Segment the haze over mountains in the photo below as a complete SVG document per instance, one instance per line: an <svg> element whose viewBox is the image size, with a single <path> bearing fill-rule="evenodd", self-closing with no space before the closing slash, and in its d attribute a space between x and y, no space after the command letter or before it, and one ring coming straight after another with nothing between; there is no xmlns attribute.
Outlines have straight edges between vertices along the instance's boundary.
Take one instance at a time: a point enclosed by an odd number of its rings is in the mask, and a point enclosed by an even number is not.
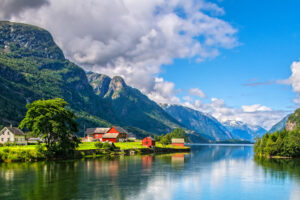
<svg viewBox="0 0 300 200"><path fill-rule="evenodd" d="M237 140L245 140L252 141L256 135L261 135L267 131L260 127L254 127L238 122L227 122L223 124L210 115L193 109L178 105L159 105L135 88L128 86L122 78L118 76L112 78L103 74L99 74L91 72L86 72L80 67L66 59L62 51L55 43L50 33L43 29L34 26L16 23L6 22L0 22L0 90L2 91L0 95L0 125L6 125L10 124L17 125L21 121L26 111L25 104L38 99L46 99L59 97L64 99L70 104L70 108L76 113L80 127L80 131L82 134L85 127L108 126L114 124L122 126L129 131L134 133L140 138L150 134L163 134L171 131L175 128L182 128L189 134L193 141L201 142L214 141Z"/></svg>

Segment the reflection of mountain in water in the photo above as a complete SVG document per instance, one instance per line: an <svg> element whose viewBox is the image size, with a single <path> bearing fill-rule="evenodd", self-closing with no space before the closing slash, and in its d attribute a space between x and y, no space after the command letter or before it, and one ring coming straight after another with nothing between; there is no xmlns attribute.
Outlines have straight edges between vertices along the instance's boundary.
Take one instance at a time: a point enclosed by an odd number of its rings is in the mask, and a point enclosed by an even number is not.
<svg viewBox="0 0 300 200"><path fill-rule="evenodd" d="M192 150L193 162L198 162L199 159L203 162L215 162L224 159L232 159L243 160L247 160L253 155L251 146L247 146L227 145L223 145L225 146L219 145L202 145L204 146L198 145L200 146L196 145L192 146Z"/></svg>

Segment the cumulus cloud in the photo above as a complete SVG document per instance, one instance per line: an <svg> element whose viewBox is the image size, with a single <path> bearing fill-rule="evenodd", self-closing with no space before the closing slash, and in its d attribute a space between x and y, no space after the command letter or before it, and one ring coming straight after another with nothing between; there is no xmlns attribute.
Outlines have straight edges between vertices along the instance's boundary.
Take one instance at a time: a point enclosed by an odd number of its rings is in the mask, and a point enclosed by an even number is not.
<svg viewBox="0 0 300 200"><path fill-rule="evenodd" d="M10 20L34 24L45 28L53 34L56 41L63 50L68 58L84 67L85 69L107 74L112 76L121 75L129 84L158 99L165 99L165 94L160 93L171 87L169 82L163 84L155 79L159 76L161 65L170 64L176 58L189 58L195 61L200 61L217 56L220 48L232 48L238 45L236 34L237 30L218 16L225 13L223 9L212 3L201 0L197 1L191 0L154 0L150 1L130 0L63 0L50 0L46 6L35 7L36 9L25 9L26 5L16 11L9 11L4 15ZM16 2L16 0L8 0L4 2Z"/></svg>
<svg viewBox="0 0 300 200"><path fill-rule="evenodd" d="M21 12L27 9L35 9L47 4L48 2L48 0L0 0L0 19L7 19L11 17L12 16L17 15Z"/></svg>
<svg viewBox="0 0 300 200"><path fill-rule="evenodd" d="M253 105L245 105L238 108L234 108L227 105L223 99L211 98L210 102L206 103L201 102L200 100L196 100L192 102L184 102L183 105L198 110L202 112L208 113L220 121L223 122L231 120L241 121L246 123L250 125L256 125L261 126L264 128L269 129L289 113L288 111L278 110L272 110L271 108L257 104Z"/></svg>
<svg viewBox="0 0 300 200"><path fill-rule="evenodd" d="M298 93L300 92L300 61L296 62L293 62L291 66L292 75L290 76L289 80L292 86L294 91Z"/></svg>
<svg viewBox="0 0 300 200"><path fill-rule="evenodd" d="M242 106L242 110L245 112L250 112L265 111L272 111L272 109L266 106L263 106L259 104L254 104L256 105Z"/></svg>
<svg viewBox="0 0 300 200"><path fill-rule="evenodd" d="M204 92L198 88L192 88L189 90L189 94L192 95L197 96L201 98L205 98L206 96Z"/></svg>

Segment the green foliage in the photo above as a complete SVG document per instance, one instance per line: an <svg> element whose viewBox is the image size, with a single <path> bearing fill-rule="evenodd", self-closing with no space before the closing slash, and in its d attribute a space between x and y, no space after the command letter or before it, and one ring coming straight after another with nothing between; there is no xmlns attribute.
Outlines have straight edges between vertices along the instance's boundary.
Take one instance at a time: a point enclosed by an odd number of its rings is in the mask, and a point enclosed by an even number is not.
<svg viewBox="0 0 300 200"><path fill-rule="evenodd" d="M65 108L69 104L62 99L56 98L57 99L43 100L38 100L32 103L27 105L28 110L25 117L20 124L20 128L26 128L30 130L36 137L41 136L45 140L46 146L48 151L54 154L61 155L67 155L71 153L78 146L79 142L78 138L73 133L78 131L77 124L75 121L75 114L71 111Z"/></svg>
<svg viewBox="0 0 300 200"><path fill-rule="evenodd" d="M162 136L161 140L160 138L160 143L165 146L166 145L171 144L171 140L170 142L167 137Z"/></svg>
<svg viewBox="0 0 300 200"><path fill-rule="evenodd" d="M97 142L94 144L96 148L100 149L101 148L103 147L103 143L99 141L100 142Z"/></svg>
<svg viewBox="0 0 300 200"><path fill-rule="evenodd" d="M184 138L185 142L190 142L190 139L189 138L183 129L179 128L177 128L172 131L174 132L167 133L169 134L159 136L155 136L156 141L159 141L161 144L166 145L171 144L172 137L173 138Z"/></svg>
<svg viewBox="0 0 300 200"><path fill-rule="evenodd" d="M108 150L114 150L115 149L115 145L113 143L105 142L104 142L102 146L103 149Z"/></svg>
<svg viewBox="0 0 300 200"><path fill-rule="evenodd" d="M0 161L8 162L21 161L34 161L41 160L45 158L45 154L42 153L35 149L23 148L19 148L3 147L5 148L0 148Z"/></svg>
<svg viewBox="0 0 300 200"><path fill-rule="evenodd" d="M266 134L261 138L257 139L254 145L254 150L257 155L274 156L295 157L300 157L300 130L297 129L293 131L288 131L284 130L280 132L270 133L272 134Z"/></svg>

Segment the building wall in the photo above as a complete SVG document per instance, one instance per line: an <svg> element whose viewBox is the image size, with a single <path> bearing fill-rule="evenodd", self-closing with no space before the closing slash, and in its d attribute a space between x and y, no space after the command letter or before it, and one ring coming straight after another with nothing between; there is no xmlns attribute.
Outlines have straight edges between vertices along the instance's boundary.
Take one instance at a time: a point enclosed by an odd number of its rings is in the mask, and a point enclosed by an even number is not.
<svg viewBox="0 0 300 200"><path fill-rule="evenodd" d="M0 142L3 143L10 142L14 142L14 135L10 133L10 131L6 129L4 131L0 136Z"/></svg>
<svg viewBox="0 0 300 200"><path fill-rule="evenodd" d="M102 138L103 143L104 142L107 141L115 143L116 141L117 143L117 139L115 138Z"/></svg>
<svg viewBox="0 0 300 200"><path fill-rule="evenodd" d="M149 147L154 146L155 146L155 141L150 140L152 139L146 138L142 140L142 145L145 146Z"/></svg>
<svg viewBox="0 0 300 200"><path fill-rule="evenodd" d="M184 146L184 143L172 143L172 145L177 146Z"/></svg>
<svg viewBox="0 0 300 200"><path fill-rule="evenodd" d="M94 134L94 139L102 139L102 136L105 134L101 134L97 133L99 134Z"/></svg>
<svg viewBox="0 0 300 200"><path fill-rule="evenodd" d="M14 137L14 142L15 140L16 144L27 144L26 139L25 141L25 136L18 136L20 135Z"/></svg>
<svg viewBox="0 0 300 200"><path fill-rule="evenodd" d="M16 142L18 144L26 144L25 136L16 136L7 129L6 128L2 134L0 134L0 143L12 142Z"/></svg>

